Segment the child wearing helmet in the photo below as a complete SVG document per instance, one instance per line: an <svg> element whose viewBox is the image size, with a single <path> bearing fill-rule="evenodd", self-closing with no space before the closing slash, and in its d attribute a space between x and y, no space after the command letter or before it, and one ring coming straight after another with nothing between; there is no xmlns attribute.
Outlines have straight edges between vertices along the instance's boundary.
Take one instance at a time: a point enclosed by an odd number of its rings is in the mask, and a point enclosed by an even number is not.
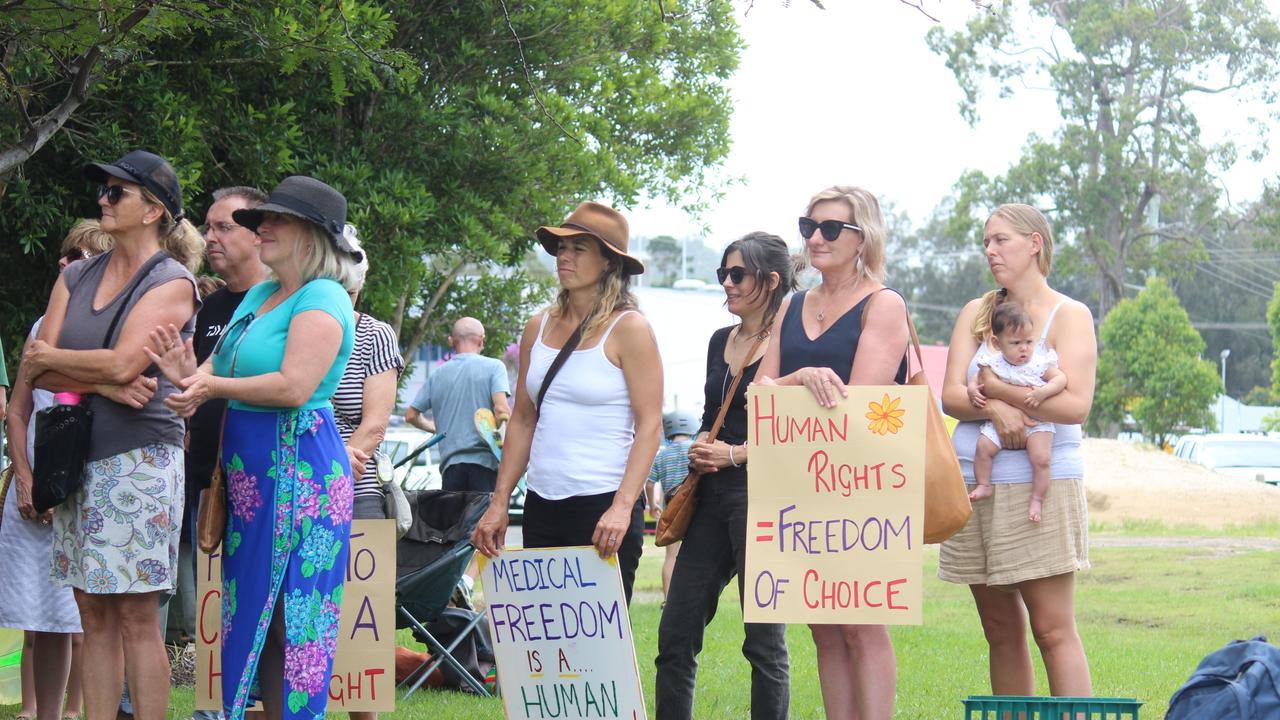
<svg viewBox="0 0 1280 720"><path fill-rule="evenodd" d="M649 475L646 489L650 501L651 513L656 521L660 517L667 500L686 478L689 470L688 451L699 423L691 414L680 411L673 411L663 416L663 429L667 444L657 453ZM679 550L680 542L667 545L662 576L662 590L665 597Z"/></svg>

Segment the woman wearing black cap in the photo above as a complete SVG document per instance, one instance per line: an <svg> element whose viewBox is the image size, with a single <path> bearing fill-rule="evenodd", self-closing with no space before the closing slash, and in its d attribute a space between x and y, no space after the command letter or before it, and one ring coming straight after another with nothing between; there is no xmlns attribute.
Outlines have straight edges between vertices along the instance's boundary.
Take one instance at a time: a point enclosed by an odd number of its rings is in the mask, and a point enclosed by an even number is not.
<svg viewBox="0 0 1280 720"><path fill-rule="evenodd" d="M183 216L181 190L172 167L162 157L136 150L112 164L88 164L85 175L100 183L101 228L115 238L114 250L68 266L55 285L41 331L24 356L23 372L34 387L79 394L94 414L88 464L81 489L53 511L52 580L73 587L84 631L83 691L89 718L115 717L126 666L138 719L145 720L166 716L170 669L157 622L158 593L173 589L184 499L183 422L162 401L172 385L156 374L144 350L150 330L158 324L172 325L190 338L198 302L192 269L201 261L204 240Z"/></svg>
<svg viewBox="0 0 1280 720"><path fill-rule="evenodd" d="M262 206L234 211L234 220L260 235L260 258L271 270L272 278L248 290L208 362L194 370L194 354L178 347L175 331L157 329L156 337L166 354L154 356L170 376L188 374L179 381L184 390L167 398L167 404L186 417L211 396L228 399L220 461L227 481L228 515L222 550L223 587L222 694L227 715L237 720L260 698L268 718L311 718L324 716L338 631L338 620L353 508L353 483L348 455L337 430L330 401L352 352L354 332L352 305L344 287L362 256L343 236L347 201L338 191L317 180L296 175L285 179Z"/></svg>
<svg viewBox="0 0 1280 720"><path fill-rule="evenodd" d="M628 603L642 547L643 513L640 497L660 441L662 414L662 368L655 337L629 290L630 276L644 272L642 262L627 254L628 228L625 218L613 208L585 201L558 227L539 227L538 238L546 251L556 256L561 291L553 306L527 321L520 345L520 370L512 418L509 423L493 501L473 533L473 543L483 554L494 558L503 547L510 494L527 467L527 494L524 510L523 539L525 548L594 545L604 558L617 554Z"/></svg>

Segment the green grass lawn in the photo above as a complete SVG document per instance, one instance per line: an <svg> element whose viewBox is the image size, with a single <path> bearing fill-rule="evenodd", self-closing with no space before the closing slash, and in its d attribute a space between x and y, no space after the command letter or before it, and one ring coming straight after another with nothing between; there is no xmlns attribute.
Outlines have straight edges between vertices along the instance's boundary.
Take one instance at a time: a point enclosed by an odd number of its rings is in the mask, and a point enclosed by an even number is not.
<svg viewBox="0 0 1280 720"><path fill-rule="evenodd" d="M1162 717L1170 696L1206 654L1230 640L1261 634L1280 640L1280 583L1275 552L1112 546L1092 550L1093 569L1078 576L1077 615L1093 674L1096 695L1134 697L1146 703L1139 716L1153 720ZM925 625L892 629L900 673L895 718L932 720L962 717L961 700L968 695L988 693L986 648L967 589L934 580L938 552L932 546L925 551ZM741 632L736 586L731 584L722 599L721 610L708 630L698 681L697 716L705 718L748 718L749 670L740 654ZM632 618L642 679L652 712L653 668L658 626L661 551L650 547L640 566ZM504 718L500 699L479 699L456 692L421 692L399 705L394 717L415 720ZM823 717L813 647L806 627L789 628L792 668L792 718L802 719ZM193 692L176 688L171 697L171 718L189 718ZM1110 546L1120 544L1126 531L1107 531ZM1049 692L1042 668L1037 667L1039 693ZM17 706L0 708L0 717L11 717Z"/></svg>

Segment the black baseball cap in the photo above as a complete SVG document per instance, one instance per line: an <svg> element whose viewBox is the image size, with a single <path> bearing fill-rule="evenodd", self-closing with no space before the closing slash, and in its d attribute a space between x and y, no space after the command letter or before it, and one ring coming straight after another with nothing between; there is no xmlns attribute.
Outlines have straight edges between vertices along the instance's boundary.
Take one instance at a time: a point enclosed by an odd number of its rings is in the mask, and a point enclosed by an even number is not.
<svg viewBox="0 0 1280 720"><path fill-rule="evenodd" d="M181 188L175 171L168 161L157 155L144 150L134 150L111 164L95 163L86 164L83 169L87 179L105 184L109 176L144 186L160 201L172 216L175 222L183 218L183 205Z"/></svg>

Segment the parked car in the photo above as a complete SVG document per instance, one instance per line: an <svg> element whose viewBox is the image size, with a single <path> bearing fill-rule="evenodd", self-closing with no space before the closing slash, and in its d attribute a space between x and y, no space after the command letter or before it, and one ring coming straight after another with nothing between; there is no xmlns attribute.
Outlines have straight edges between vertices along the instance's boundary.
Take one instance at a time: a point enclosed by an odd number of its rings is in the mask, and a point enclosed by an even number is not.
<svg viewBox="0 0 1280 720"><path fill-rule="evenodd" d="M394 476L406 490L433 490L441 488L441 473L430 449L419 454L410 464L396 468ZM432 438L431 434L410 426L389 427L383 440L382 449L390 458L394 466L399 463L408 455Z"/></svg>
<svg viewBox="0 0 1280 720"><path fill-rule="evenodd" d="M406 490L414 491L442 489L442 477L438 462L438 451L433 447L421 452L410 464L395 469L394 476ZM404 425L387 428L382 447L383 452L387 453L394 465L401 462L405 457L433 438L431 434L410 426ZM525 493L524 482L522 477L511 497L509 505L510 524L518 525L522 524Z"/></svg>
<svg viewBox="0 0 1280 720"><path fill-rule="evenodd" d="M1280 484L1280 438L1241 433L1237 434L1212 434L1183 436L1175 446L1173 455L1228 475L1253 480L1260 476L1264 481L1274 484Z"/></svg>

